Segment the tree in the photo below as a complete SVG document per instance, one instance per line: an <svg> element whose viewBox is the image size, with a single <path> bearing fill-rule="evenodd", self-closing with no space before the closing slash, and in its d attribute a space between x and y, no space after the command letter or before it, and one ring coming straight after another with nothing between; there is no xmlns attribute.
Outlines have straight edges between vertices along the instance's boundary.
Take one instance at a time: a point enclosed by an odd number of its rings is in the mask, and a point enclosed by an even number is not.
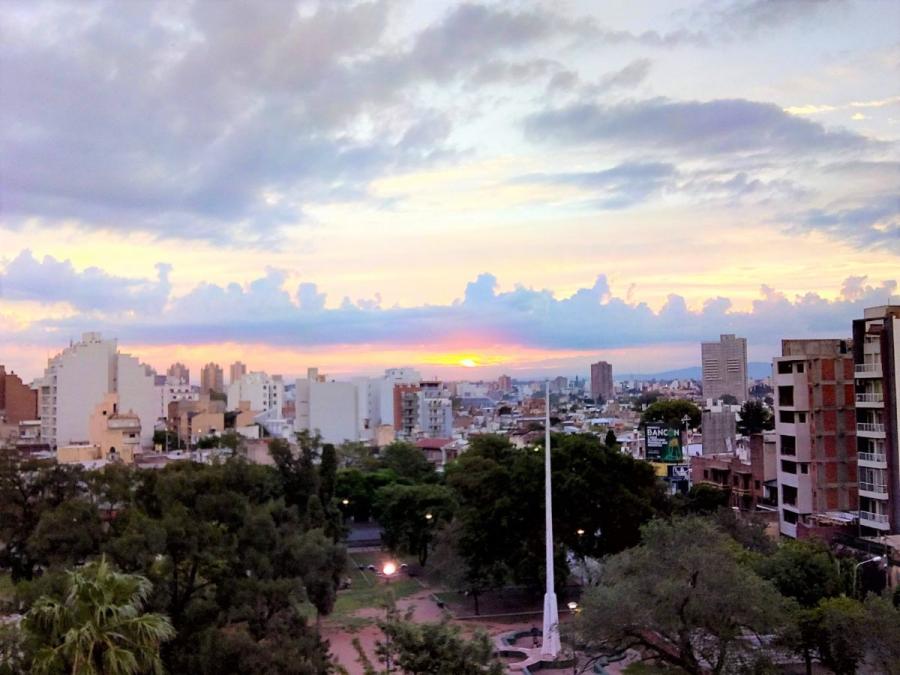
<svg viewBox="0 0 900 675"><path fill-rule="evenodd" d="M383 529L383 541L392 552L407 552L417 556L420 565L425 566L436 528L451 520L455 507L453 492L445 486L429 484L411 485L392 484L379 489L376 494L375 508L378 520Z"/></svg>
<svg viewBox="0 0 900 675"><path fill-rule="evenodd" d="M81 562L97 550L102 534L100 517L96 506L82 499L71 499L54 508L48 509L43 512L38 523L27 544L28 551L33 559L47 565L64 565Z"/></svg>
<svg viewBox="0 0 900 675"><path fill-rule="evenodd" d="M401 616L395 607L389 607L386 618L376 623L386 639L376 642L376 652L381 662L387 664L389 672L399 672L414 675L502 675L505 671L504 665L493 655L493 649L488 634L478 630L472 637L463 636L459 627L450 623L448 617L437 623L413 623L411 613ZM368 675L376 672L356 641L357 651Z"/></svg>
<svg viewBox="0 0 900 675"><path fill-rule="evenodd" d="M616 435L613 429L608 429L604 440L604 444L607 448L612 449L619 446Z"/></svg>
<svg viewBox="0 0 900 675"><path fill-rule="evenodd" d="M749 435L761 433L774 428L774 418L770 410L763 402L756 400L748 400L742 406L740 410L740 419L737 426L739 432L744 435Z"/></svg>
<svg viewBox="0 0 900 675"><path fill-rule="evenodd" d="M887 596L881 597L870 594L864 604L866 612L865 621L863 628L869 661L887 675L900 675L900 609L894 606Z"/></svg>
<svg viewBox="0 0 900 675"><path fill-rule="evenodd" d="M720 397L721 403L727 405L738 405L738 399L734 395L730 394L725 394Z"/></svg>
<svg viewBox="0 0 900 675"><path fill-rule="evenodd" d="M575 623L577 637L591 648L640 649L654 658L693 674L727 671L755 648L745 633L766 634L784 621L784 601L773 587L739 562L735 548L726 535L705 519L677 518L670 522L655 520L642 528L642 544L610 558L602 572L598 586L588 590L582 598L582 611Z"/></svg>
<svg viewBox="0 0 900 675"><path fill-rule="evenodd" d="M458 505L460 555L466 560L468 590L474 592L512 582L538 589L543 586L544 562L544 463L541 448L517 449L502 437L478 436L471 444L469 450L447 469L447 484L455 494ZM556 552L557 585L567 577L567 550L583 555L598 556L622 550L639 542L639 526L661 511L665 503L656 476L648 464L606 447L593 435L552 435L553 490L554 494L554 532L559 545Z"/></svg>
<svg viewBox="0 0 900 675"><path fill-rule="evenodd" d="M319 435L304 431L297 434L299 450L295 453L288 442L282 439L273 439L269 445L269 450L281 478L286 502L297 507L300 512L304 512L311 496L318 492L318 476L314 463L314 458L318 456L318 451L321 444Z"/></svg>
<svg viewBox="0 0 900 675"><path fill-rule="evenodd" d="M824 664L833 670L836 675L854 675L858 665L864 655L865 633L865 609L859 601L845 597L836 597L823 599L818 606L818 646L821 659Z"/></svg>
<svg viewBox="0 0 900 675"><path fill-rule="evenodd" d="M24 457L16 448L0 448L0 540L4 544L0 549L0 567L10 569L13 581L32 578L36 566L40 561L35 558L35 549L28 544L44 513L60 506L71 499L81 498L84 494L86 484L84 471L78 466L62 465Z"/></svg>
<svg viewBox="0 0 900 675"><path fill-rule="evenodd" d="M414 445L400 441L395 441L381 451L381 460L382 466L393 471L400 478L415 482L430 482L436 479L434 466L429 462L422 451Z"/></svg>
<svg viewBox="0 0 900 675"><path fill-rule="evenodd" d="M683 420L685 416L689 417L689 425L693 428L699 427L701 420L701 410L691 401L680 399L671 399L667 400L659 400L651 404L644 412L641 419L642 426L652 423L661 423L670 428L683 428L684 424Z"/></svg>
<svg viewBox="0 0 900 675"><path fill-rule="evenodd" d="M164 615L144 612L144 606L151 592L151 583L143 577L115 572L105 558L68 573L68 589L64 600L43 596L24 617L24 630L34 645L32 673L55 673L61 670L77 673L94 673L106 675L125 675L162 671L160 645L174 636L172 625Z"/></svg>
<svg viewBox="0 0 900 675"><path fill-rule="evenodd" d="M710 515L716 513L722 508L727 508L731 500L730 490L722 489L712 485L702 483L692 486L686 495L679 495L674 498L675 512L684 515L694 514L699 515Z"/></svg>
<svg viewBox="0 0 900 675"><path fill-rule="evenodd" d="M756 569L762 577L772 582L783 596L795 599L803 608L814 608L824 599L838 595L842 589L841 581L835 558L824 543L813 540L791 540L781 545L774 554L762 559Z"/></svg>

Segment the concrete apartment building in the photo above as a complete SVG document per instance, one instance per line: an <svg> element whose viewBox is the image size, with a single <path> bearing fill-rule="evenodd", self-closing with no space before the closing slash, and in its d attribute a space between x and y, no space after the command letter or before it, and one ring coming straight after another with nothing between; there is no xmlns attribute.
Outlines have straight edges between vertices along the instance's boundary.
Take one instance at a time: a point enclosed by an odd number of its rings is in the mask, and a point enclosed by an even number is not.
<svg viewBox="0 0 900 675"><path fill-rule="evenodd" d="M591 398L595 401L602 400L606 402L614 399L614 386L612 366L609 362L602 361L591 364L590 368L591 374Z"/></svg>
<svg viewBox="0 0 900 675"><path fill-rule="evenodd" d="M212 362L206 364L201 370L201 382L200 387L202 393L211 393L209 392L221 393L225 392L223 369L217 364Z"/></svg>
<svg viewBox="0 0 900 675"><path fill-rule="evenodd" d="M111 393L119 394L118 405L123 409L133 411L141 420L141 442L146 446L151 445L153 433L159 416L159 394L154 371L134 357L118 352L116 340L103 340L101 333L90 332L83 334L81 342L71 344L67 349L50 359L44 374L37 382L39 386L39 412L41 420L41 437L51 448L85 442L89 439L89 420L96 407Z"/></svg>
<svg viewBox="0 0 900 675"><path fill-rule="evenodd" d="M708 455L720 453L731 453L735 451L737 438L737 416L741 406L725 404L714 404L702 410L701 424L702 428L702 449L703 455Z"/></svg>
<svg viewBox="0 0 900 675"><path fill-rule="evenodd" d="M452 400L440 382L436 381L421 382L418 394L419 404L419 411L418 432L427 438L452 438L453 432L453 421Z"/></svg>
<svg viewBox="0 0 900 675"><path fill-rule="evenodd" d="M393 389L393 424L397 437L408 439L414 437L418 429L419 415L419 384L394 384Z"/></svg>
<svg viewBox="0 0 900 675"><path fill-rule="evenodd" d="M191 385L182 381L179 377L168 375L157 375L155 379L156 387L159 393L160 410L159 417L164 418L168 415L169 403L180 401L195 401L199 400L199 393L195 391Z"/></svg>
<svg viewBox="0 0 900 675"><path fill-rule="evenodd" d="M420 372L412 368L392 368L385 370L384 375L380 380L379 403L380 411L378 417L378 425L393 424L395 429L398 433L400 428L396 425L395 385L417 385L422 379Z"/></svg>
<svg viewBox="0 0 900 675"><path fill-rule="evenodd" d="M295 397L296 413L294 427L296 432L306 431L320 434L324 442L338 444L348 441L360 441L359 404L359 393L356 385L351 382L343 382L327 381L324 375L320 375L317 368L308 368L307 378L296 380Z"/></svg>
<svg viewBox="0 0 900 675"><path fill-rule="evenodd" d="M176 362L169 367L166 373L169 376L175 378L182 383L186 385L190 385L190 370L184 363Z"/></svg>
<svg viewBox="0 0 900 675"><path fill-rule="evenodd" d="M511 392L513 388L512 379L509 375L501 375L497 381L498 388L501 393L505 394Z"/></svg>
<svg viewBox="0 0 900 675"><path fill-rule="evenodd" d="M241 402L248 402L250 411L263 412L275 411L279 418L285 401L284 383L282 377L278 375L270 376L263 372L254 371L246 374L227 387L227 410L237 410L241 408ZM203 393L208 393L204 388Z"/></svg>
<svg viewBox="0 0 900 675"><path fill-rule="evenodd" d="M702 383L704 398L714 402L726 395L734 396L740 404L747 400L749 385L748 380L747 347L745 338L739 338L732 334L722 334L718 342L702 342L701 347Z"/></svg>
<svg viewBox="0 0 900 675"><path fill-rule="evenodd" d="M27 385L13 372L7 372L4 366L0 364L0 423L16 425L24 421L36 420L38 416L38 392Z"/></svg>
<svg viewBox="0 0 900 675"><path fill-rule="evenodd" d="M900 362L900 305L888 305L864 309L864 317L853 321L853 356L855 376L856 432L859 470L859 523L861 536L877 536L900 533L900 404L900 378L897 373Z"/></svg>
<svg viewBox="0 0 900 675"><path fill-rule="evenodd" d="M849 340L821 339L817 340L782 340L782 356L773 360L779 525L781 534L797 538L799 529L815 514L858 511L856 421L853 356Z"/></svg>
<svg viewBox="0 0 900 675"><path fill-rule="evenodd" d="M229 367L229 384L232 384L239 380L241 377L247 373L247 367L243 362L238 361L233 363Z"/></svg>

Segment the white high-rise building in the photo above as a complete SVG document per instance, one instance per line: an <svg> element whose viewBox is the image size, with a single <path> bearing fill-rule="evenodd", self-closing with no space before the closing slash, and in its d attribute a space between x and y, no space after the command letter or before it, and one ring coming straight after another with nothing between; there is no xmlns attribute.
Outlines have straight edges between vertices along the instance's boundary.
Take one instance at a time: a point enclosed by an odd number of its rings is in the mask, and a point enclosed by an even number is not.
<svg viewBox="0 0 900 675"><path fill-rule="evenodd" d="M241 402L248 402L251 410L259 412L277 411L279 418L285 398L283 378L278 375L270 376L263 372L250 372L228 386L227 395L227 406L229 410L239 410Z"/></svg>
<svg viewBox="0 0 900 675"><path fill-rule="evenodd" d="M318 373L318 368L309 368L307 377L296 381L296 407L295 428L296 432L307 431L320 434L323 442L338 444L348 441L360 441L359 389L353 382L342 382L328 381Z"/></svg>
<svg viewBox="0 0 900 675"><path fill-rule="evenodd" d="M360 440L369 441L375 439L375 431L381 423L380 414L381 381L370 378L360 377L352 380L357 390L357 401L359 436Z"/></svg>
<svg viewBox="0 0 900 675"><path fill-rule="evenodd" d="M152 368L142 363L136 358L127 354L118 354L117 365L117 379L118 407L123 413L129 411L134 413L140 418L141 428L140 442L143 447L148 447L152 445L153 436L156 424L159 418L159 391L155 385L156 373Z"/></svg>
<svg viewBox="0 0 900 675"><path fill-rule="evenodd" d="M194 391L192 386L182 381L180 377L168 375L162 376L157 374L156 379L156 385L159 395L160 410L159 416L164 418L168 416L169 403L181 401L195 401L199 400L199 393Z"/></svg>
<svg viewBox="0 0 900 675"><path fill-rule="evenodd" d="M40 389L42 438L52 447L89 441L89 419L95 408L111 393L119 393L119 408L124 412L132 411L141 418L141 445L149 445L159 416L159 392L155 385L155 372L131 355L118 353L116 339L104 340L99 332L84 333L80 342L72 344L62 352L49 360L43 377L39 379Z"/></svg>

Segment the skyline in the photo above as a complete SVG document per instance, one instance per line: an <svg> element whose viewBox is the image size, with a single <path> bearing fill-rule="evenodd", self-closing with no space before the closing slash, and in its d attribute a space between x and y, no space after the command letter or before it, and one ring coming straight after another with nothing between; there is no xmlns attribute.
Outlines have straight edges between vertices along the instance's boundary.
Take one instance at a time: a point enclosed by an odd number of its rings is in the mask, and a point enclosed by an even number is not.
<svg viewBox="0 0 900 675"><path fill-rule="evenodd" d="M70 340L95 329L162 371L170 362L244 361L263 371L301 374L310 365L337 376L411 364L428 374L469 379L584 371L592 360L609 360L619 372L645 373L699 364L699 343L729 332L747 337L750 361L771 361L782 338L846 337L864 307L897 302L900 269L900 87L900 6L890 2L701 1L690 3L645 2L599 9L588 3L200 3L9 3L0 16L0 70L4 91L0 137L0 347L4 364L32 378Z"/></svg>

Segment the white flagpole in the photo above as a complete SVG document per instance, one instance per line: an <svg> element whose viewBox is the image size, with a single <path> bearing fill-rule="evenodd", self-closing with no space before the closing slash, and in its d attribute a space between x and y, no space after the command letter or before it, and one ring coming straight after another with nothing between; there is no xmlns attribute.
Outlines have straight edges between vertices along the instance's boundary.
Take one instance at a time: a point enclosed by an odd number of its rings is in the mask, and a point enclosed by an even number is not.
<svg viewBox="0 0 900 675"><path fill-rule="evenodd" d="M544 600L543 623L543 641L541 653L543 659L555 659L560 650L559 622L557 600L554 588L554 556L553 545L552 512L551 460L550 451L550 411L549 380L547 380L545 394L545 481L546 555L546 590Z"/></svg>

